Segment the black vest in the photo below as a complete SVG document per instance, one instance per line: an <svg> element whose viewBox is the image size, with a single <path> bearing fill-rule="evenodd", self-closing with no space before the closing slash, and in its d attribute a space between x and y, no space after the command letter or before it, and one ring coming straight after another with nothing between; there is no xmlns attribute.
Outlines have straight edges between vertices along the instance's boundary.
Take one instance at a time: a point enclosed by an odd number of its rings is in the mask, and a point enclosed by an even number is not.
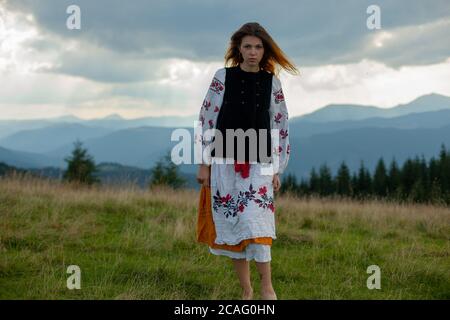
<svg viewBox="0 0 450 320"><path fill-rule="evenodd" d="M227 155L226 143L227 145L226 129L241 129L245 132L248 129L255 129L257 141L255 148L256 154L249 152L249 139L247 135L245 138L245 153L244 158L239 160L263 162L270 162L271 153L270 118L269 110L271 101L272 81L273 74L263 70L256 72L248 72L241 69L240 66L226 68L225 88L224 97L217 120L216 127L222 134L223 140L223 153L218 146L217 149L213 149L211 155L218 157L231 157L238 161L237 147L238 139L234 137L234 150L233 155ZM258 129L266 129L266 136L264 140L264 134ZM260 146L265 142L266 146L266 151L263 146L260 154Z"/></svg>

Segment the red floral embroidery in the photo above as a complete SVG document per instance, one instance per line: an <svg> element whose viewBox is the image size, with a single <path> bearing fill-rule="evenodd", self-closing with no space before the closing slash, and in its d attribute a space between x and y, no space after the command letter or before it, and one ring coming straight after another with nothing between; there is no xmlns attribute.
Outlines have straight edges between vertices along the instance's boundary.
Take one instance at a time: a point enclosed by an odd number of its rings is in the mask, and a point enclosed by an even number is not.
<svg viewBox="0 0 450 320"><path fill-rule="evenodd" d="M258 192L258 194L262 195L266 194L267 190L266 186L264 186L260 188Z"/></svg>
<svg viewBox="0 0 450 320"><path fill-rule="evenodd" d="M213 205L214 210L218 212L219 208L223 208L223 214L228 218L229 215L234 216L236 215L235 210L235 204L234 200L230 194L228 194L224 197L221 196L218 190L217 189L217 193L213 197L214 200Z"/></svg>
<svg viewBox="0 0 450 320"><path fill-rule="evenodd" d="M274 210L273 197L270 197L267 193L267 186L260 187L258 193L259 197L256 199L256 191L251 183L248 190L244 191L240 191L235 200L229 193L224 197L221 196L218 189L216 193L213 197L213 207L216 212L222 211L226 218L230 216L234 217L238 213L243 214L250 201L253 201L263 208L269 208L273 214Z"/></svg>
<svg viewBox="0 0 450 320"><path fill-rule="evenodd" d="M266 186L264 186L260 188L258 194L262 196L261 197L257 199L253 200L259 205L259 207L265 208L269 208L272 212L273 214L274 210L273 197L268 196Z"/></svg>
<svg viewBox="0 0 450 320"><path fill-rule="evenodd" d="M215 105L214 112L218 112L220 109L217 105L216 107Z"/></svg>
<svg viewBox="0 0 450 320"><path fill-rule="evenodd" d="M209 120L209 123L208 121L210 128L213 128L214 124L213 120Z"/></svg>
<svg viewBox="0 0 450 320"><path fill-rule="evenodd" d="M224 85L221 81L214 77L210 85L210 89L216 93L218 94L222 91L224 90Z"/></svg>
<svg viewBox="0 0 450 320"><path fill-rule="evenodd" d="M288 136L288 130L281 129L280 132L280 134L283 140L284 139Z"/></svg>
<svg viewBox="0 0 450 320"><path fill-rule="evenodd" d="M282 118L282 114L281 113L277 113L274 118L274 120L276 123L280 123L280 119Z"/></svg>
<svg viewBox="0 0 450 320"><path fill-rule="evenodd" d="M288 144L286 153L289 154L290 154L290 144Z"/></svg>
<svg viewBox="0 0 450 320"><path fill-rule="evenodd" d="M211 102L206 100L204 100L203 103L203 105L202 105L205 109L207 112L210 106L211 106Z"/></svg>
<svg viewBox="0 0 450 320"><path fill-rule="evenodd" d="M231 201L231 195L229 194L228 193L225 197L221 197L221 202L223 203L227 203L230 199Z"/></svg>
<svg viewBox="0 0 450 320"><path fill-rule="evenodd" d="M278 104L284 101L284 95L281 87L280 89L273 93L275 97L275 103Z"/></svg>

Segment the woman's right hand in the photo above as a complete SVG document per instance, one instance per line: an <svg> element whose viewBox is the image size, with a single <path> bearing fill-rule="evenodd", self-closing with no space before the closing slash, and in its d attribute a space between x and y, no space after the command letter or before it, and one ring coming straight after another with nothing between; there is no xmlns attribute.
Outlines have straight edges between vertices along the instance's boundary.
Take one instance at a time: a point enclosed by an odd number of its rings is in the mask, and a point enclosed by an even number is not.
<svg viewBox="0 0 450 320"><path fill-rule="evenodd" d="M210 185L210 167L206 165L200 163L197 175L197 181L198 183L204 185L202 186L209 187Z"/></svg>

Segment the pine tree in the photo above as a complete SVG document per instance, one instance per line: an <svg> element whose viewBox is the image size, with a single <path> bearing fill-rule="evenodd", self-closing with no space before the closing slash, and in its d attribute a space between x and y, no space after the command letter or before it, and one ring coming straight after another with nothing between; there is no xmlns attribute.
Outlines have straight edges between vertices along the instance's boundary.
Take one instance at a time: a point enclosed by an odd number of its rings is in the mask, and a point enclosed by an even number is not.
<svg viewBox="0 0 450 320"><path fill-rule="evenodd" d="M393 199L400 199L402 196L402 192L400 174L400 170L396 162L395 158L393 158L390 165L388 177L388 196Z"/></svg>
<svg viewBox="0 0 450 320"><path fill-rule="evenodd" d="M381 157L377 163L374 175L373 184L373 188L375 195L382 197L386 196L388 192L386 167L385 166L384 161Z"/></svg>
<svg viewBox="0 0 450 320"><path fill-rule="evenodd" d="M320 192L320 187L319 178L314 167L311 169L309 185L309 189L312 194L319 194Z"/></svg>
<svg viewBox="0 0 450 320"><path fill-rule="evenodd" d="M151 172L151 185L161 185L166 183L165 171L163 163L160 159L152 169Z"/></svg>
<svg viewBox="0 0 450 320"><path fill-rule="evenodd" d="M450 156L447 152L445 147L442 143L439 158L439 166L440 186L441 190L443 197L443 198L447 198L450 193Z"/></svg>
<svg viewBox="0 0 450 320"><path fill-rule="evenodd" d="M423 154L421 160L417 155L413 161L414 173L415 177L413 185L411 190L410 199L411 201L423 203L427 200L427 192L426 187L428 179L427 176L428 176L426 163L424 163Z"/></svg>
<svg viewBox="0 0 450 320"><path fill-rule="evenodd" d="M413 186L417 177L417 176L414 164L412 160L408 158L404 163L401 172L401 184L405 193L403 198L405 199L408 198L411 192Z"/></svg>
<svg viewBox="0 0 450 320"><path fill-rule="evenodd" d="M307 180L302 178L299 185L298 190L298 194L303 195L308 195L310 194L310 190L309 185Z"/></svg>
<svg viewBox="0 0 450 320"><path fill-rule="evenodd" d="M430 184L433 185L437 184L440 185L440 172L439 160L437 160L433 157L432 156L429 162L429 174Z"/></svg>
<svg viewBox="0 0 450 320"><path fill-rule="evenodd" d="M436 204L441 202L442 198L442 194L439 182L437 181L439 180L435 180L431 182L431 185L429 195L429 201Z"/></svg>
<svg viewBox="0 0 450 320"><path fill-rule="evenodd" d="M415 202L424 202L426 199L425 191L423 187L423 182L421 178L419 178L419 179L415 181L413 185L409 196L409 200Z"/></svg>
<svg viewBox="0 0 450 320"><path fill-rule="evenodd" d="M420 175L422 182L421 186L422 185L424 197L423 201L424 200L425 202L428 198L429 200L429 195L431 187L430 176L429 168L427 164L427 162L423 154L422 154L419 166L420 166Z"/></svg>
<svg viewBox="0 0 450 320"><path fill-rule="evenodd" d="M97 170L93 157L87 154L87 149L82 148L82 142L77 139L74 143L75 148L72 152L71 157L67 157L64 159L68 164L67 168L63 175L63 179L70 182L74 182L78 183L91 185L95 183L99 183L100 181L94 174Z"/></svg>
<svg viewBox="0 0 450 320"><path fill-rule="evenodd" d="M356 173L353 173L352 176L351 180L352 192L352 198L356 198L359 197L360 193L360 191L358 187L358 177Z"/></svg>
<svg viewBox="0 0 450 320"><path fill-rule="evenodd" d="M348 166L346 165L344 161L341 164L337 174L336 183L337 193L342 196L349 196L352 194L352 190L350 174Z"/></svg>
<svg viewBox="0 0 450 320"><path fill-rule="evenodd" d="M179 175L178 169L177 165L174 164L171 159L171 154L169 150L165 156L161 159L157 161L156 165L151 169L151 178L149 186L151 187L159 185L166 185L176 189L182 187L186 184L186 180Z"/></svg>
<svg viewBox="0 0 450 320"><path fill-rule="evenodd" d="M284 177L282 182L281 184L280 193L284 193L289 192L295 194L298 192L298 187L297 183L296 176L290 173L285 177Z"/></svg>
<svg viewBox="0 0 450 320"><path fill-rule="evenodd" d="M319 171L319 182L320 194L324 196L331 195L334 191L334 186L331 171L326 164L324 164L320 166Z"/></svg>
<svg viewBox="0 0 450 320"><path fill-rule="evenodd" d="M363 161L360 162L360 167L358 172L358 176L357 183L358 187L359 195L363 197L366 197L370 195L372 191L371 185L372 183L370 173L365 167Z"/></svg>

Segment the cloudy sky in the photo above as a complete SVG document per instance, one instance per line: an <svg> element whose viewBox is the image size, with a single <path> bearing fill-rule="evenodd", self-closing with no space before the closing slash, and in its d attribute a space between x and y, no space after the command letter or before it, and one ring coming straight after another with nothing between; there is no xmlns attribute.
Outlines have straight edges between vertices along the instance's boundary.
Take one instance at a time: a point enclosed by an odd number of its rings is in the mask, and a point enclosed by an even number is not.
<svg viewBox="0 0 450 320"><path fill-rule="evenodd" d="M246 22L259 22L269 33L300 70L301 76L293 76L285 72L280 75L291 117L306 114L331 103L353 103L388 108L432 92L450 96L450 2L446 0L395 0L386 1L344 0L215 1L211 0L169 1L135 0L127 2L116 0L103 1L99 0L70 1L0 0L0 119L18 119L52 117L71 114L86 119L117 113L126 118L169 115L190 115L197 114L214 72L224 65L223 57L232 33ZM78 5L81 11L81 30L69 30L66 25L69 14L65 12L71 4ZM375 3L381 10L381 29L369 29L366 22L371 13L367 13L367 8Z"/></svg>

